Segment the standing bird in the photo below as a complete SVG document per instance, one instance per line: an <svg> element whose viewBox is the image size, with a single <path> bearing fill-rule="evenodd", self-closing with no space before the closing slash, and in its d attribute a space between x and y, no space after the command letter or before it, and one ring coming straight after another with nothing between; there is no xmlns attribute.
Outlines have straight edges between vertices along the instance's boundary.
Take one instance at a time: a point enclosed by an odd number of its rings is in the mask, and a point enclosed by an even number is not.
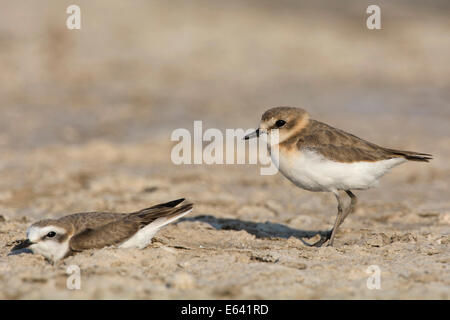
<svg viewBox="0 0 450 320"><path fill-rule="evenodd" d="M153 236L164 226L178 219L192 211L193 203L186 203L179 206L185 199L180 199L161 204L135 212L127 214L98 212L76 213L57 219L45 219L32 224L27 231L27 239L22 241L13 248L12 252L27 248L36 254L41 254L49 260L54 262L64 258L71 254L85 250L102 248L108 246L116 245L120 248L136 248L143 249L150 243Z"/></svg>
<svg viewBox="0 0 450 320"><path fill-rule="evenodd" d="M299 187L311 191L333 192L338 202L338 212L333 228L312 245L319 247L329 240L328 245L332 247L337 229L354 209L358 200L351 190L363 190L375 186L380 178L392 168L408 160L412 161L427 162L432 159L430 154L391 149L382 147L364 140L356 136L318 121L311 119L306 111L300 108L290 107L275 107L266 111L262 116L259 128L254 132L248 135L243 139L258 137L262 134L267 134L267 141L271 159L285 177ZM343 203L339 193L340 189L345 191L351 201L349 206L343 211Z"/></svg>

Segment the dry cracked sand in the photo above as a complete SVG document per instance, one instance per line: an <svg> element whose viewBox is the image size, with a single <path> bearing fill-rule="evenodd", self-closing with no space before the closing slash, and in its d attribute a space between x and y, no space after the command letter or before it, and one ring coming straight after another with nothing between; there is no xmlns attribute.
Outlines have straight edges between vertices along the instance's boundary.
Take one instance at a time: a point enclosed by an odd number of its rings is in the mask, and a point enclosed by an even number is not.
<svg viewBox="0 0 450 320"><path fill-rule="evenodd" d="M109 0L107 15L101 2L80 1L84 19L82 32L72 34L64 28L66 1L43 1L46 5L17 1L5 3L0 24L0 113L0 299L325 299L450 299L450 172L449 43L448 4L438 0L429 5L382 2L384 30L370 34L361 23L366 7L355 0L352 10L283 0L279 6L269 1L192 2L140 1L130 3ZM170 161L172 131L177 128L192 128L193 120L204 120L204 128L255 128L262 112L270 106L279 104L304 106L315 118L387 147L433 153L436 158L429 163L408 163L394 169L375 189L357 192L360 204L339 230L334 247L312 248L303 243L316 241L304 237L332 227L337 208L333 195L300 190L280 175L261 176L257 165L175 165ZM27 254L7 256L16 240L24 238L27 226L36 220L77 212L98 210L126 212L184 196L195 203L194 212L159 232L150 246L143 250L121 250L113 248L82 252L52 266L42 256ZM66 268L76 264L81 270L81 290L68 290ZM374 265L381 269L381 289L367 289L368 267Z"/></svg>

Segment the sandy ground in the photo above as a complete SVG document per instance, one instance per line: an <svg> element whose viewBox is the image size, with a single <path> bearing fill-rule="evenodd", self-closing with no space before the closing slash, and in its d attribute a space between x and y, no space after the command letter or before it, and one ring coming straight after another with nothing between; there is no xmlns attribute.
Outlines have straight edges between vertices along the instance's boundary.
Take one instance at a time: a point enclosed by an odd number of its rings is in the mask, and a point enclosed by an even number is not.
<svg viewBox="0 0 450 320"><path fill-rule="evenodd" d="M438 1L425 8L415 2L382 3L385 27L375 35L363 27L365 7L356 3L352 9L324 6L312 7L303 2L283 1L273 8L269 1L233 1L223 4L202 1L166 3L162 2L108 2L108 13L100 1L93 4L82 0L83 28L78 34L64 28L66 1L47 1L48 7L16 0L5 5L0 22L0 113L0 299L86 298L91 299L313 299L336 298L357 299L424 298L449 299L450 293L450 170L449 87L450 83L448 5ZM261 176L257 165L175 165L170 161L172 131L178 127L192 130L193 120L204 120L204 128L255 128L262 112L271 105L299 105L310 111L311 116L387 147L433 153L436 159L429 163L408 163L394 169L375 189L358 192L359 206L340 228L334 247L309 248L304 237L332 227L337 209L333 195L300 190L280 175ZM121 250L113 248L83 252L51 266L42 256L27 254L8 256L15 240L24 238L27 226L37 220L76 212L100 210L127 212L184 196L196 204L193 213L158 233L151 246L143 250ZM81 269L81 290L66 289L66 268L75 264ZM377 265L381 272L381 289L367 289L368 266Z"/></svg>

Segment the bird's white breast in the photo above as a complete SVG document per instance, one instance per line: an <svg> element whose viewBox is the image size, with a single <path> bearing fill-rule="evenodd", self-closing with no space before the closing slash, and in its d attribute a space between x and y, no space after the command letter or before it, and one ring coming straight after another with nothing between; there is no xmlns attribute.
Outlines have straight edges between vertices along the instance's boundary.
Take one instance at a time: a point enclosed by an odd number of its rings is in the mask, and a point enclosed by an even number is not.
<svg viewBox="0 0 450 320"><path fill-rule="evenodd" d="M299 187L311 191L328 191L358 189L366 189L376 185L378 179L386 173L390 169L406 161L404 158L396 158L378 161L364 161L348 163L333 161L312 150L300 150L285 151L281 150L278 154L274 151L271 155L273 162L286 177Z"/></svg>

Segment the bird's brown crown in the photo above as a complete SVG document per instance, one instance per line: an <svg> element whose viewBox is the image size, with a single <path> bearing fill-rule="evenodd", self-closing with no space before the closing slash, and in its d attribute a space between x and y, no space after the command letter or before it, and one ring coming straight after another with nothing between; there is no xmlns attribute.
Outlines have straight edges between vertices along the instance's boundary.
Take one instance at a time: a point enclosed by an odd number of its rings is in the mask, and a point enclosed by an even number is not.
<svg viewBox="0 0 450 320"><path fill-rule="evenodd" d="M279 141L280 143L288 139L295 134L299 132L308 125L309 121L309 115L304 109L293 107L282 106L280 107L275 107L268 110L262 115L260 126L260 129L270 133L271 130L278 129L279 131Z"/></svg>
<svg viewBox="0 0 450 320"><path fill-rule="evenodd" d="M273 118L281 119L286 121L286 119L302 118L309 114L303 109L295 107L281 106L279 107L274 107L264 112L261 119L263 121L267 121Z"/></svg>

